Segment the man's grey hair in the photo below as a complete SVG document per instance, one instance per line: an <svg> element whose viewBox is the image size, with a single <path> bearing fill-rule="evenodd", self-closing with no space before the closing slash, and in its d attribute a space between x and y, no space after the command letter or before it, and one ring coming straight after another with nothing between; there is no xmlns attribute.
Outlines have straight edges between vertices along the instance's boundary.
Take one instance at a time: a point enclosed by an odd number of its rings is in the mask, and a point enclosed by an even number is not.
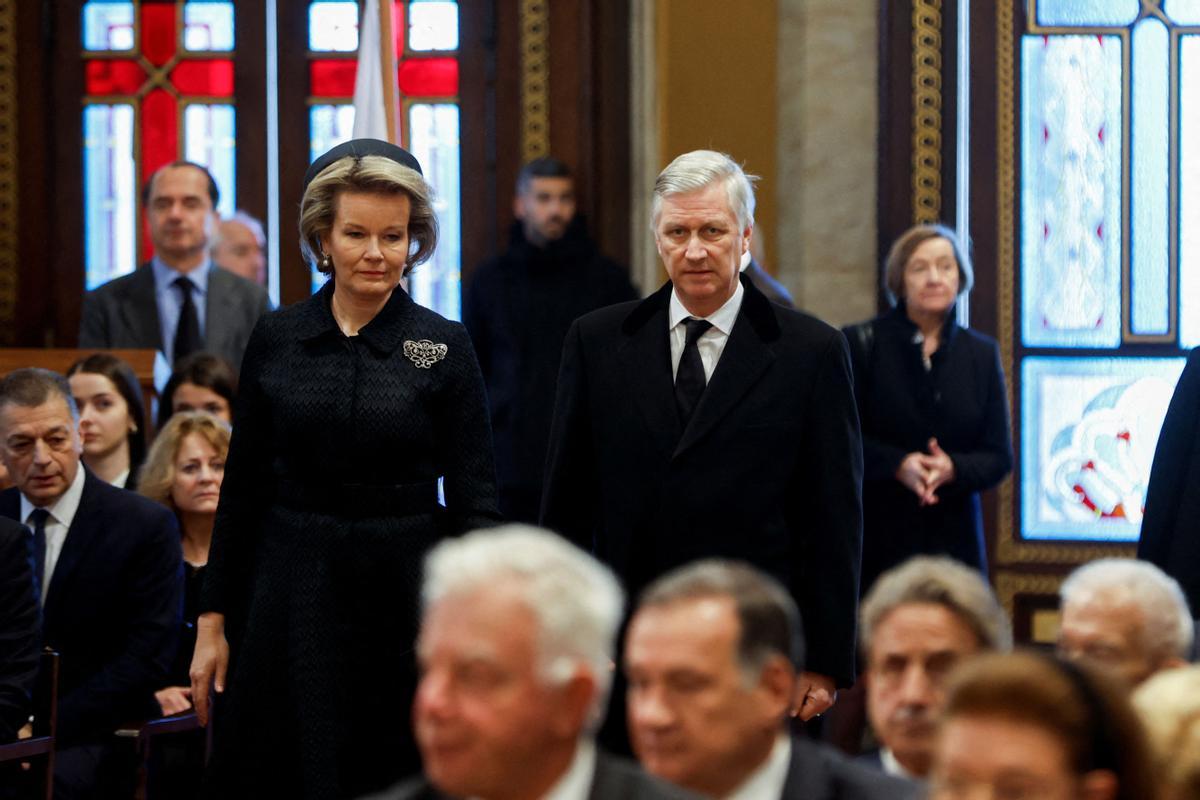
<svg viewBox="0 0 1200 800"><path fill-rule="evenodd" d="M238 222L249 229L260 247L265 247L266 241L265 233L261 222L257 219L243 210L239 209L229 216L220 218L219 222ZM214 249L222 242L219 223L215 228L211 241L211 245Z"/></svg>
<svg viewBox="0 0 1200 800"><path fill-rule="evenodd" d="M917 556L882 574L861 603L859 632L861 649L869 659L873 636L884 618L899 607L912 604L933 604L942 606L955 615L974 632L982 649L1006 652L1012 648L1011 627L1008 618L991 589L979 572L953 559L943 556Z"/></svg>
<svg viewBox="0 0 1200 800"><path fill-rule="evenodd" d="M638 599L638 609L673 605L682 602L715 598L728 598L733 601L739 624L737 656L745 681L751 685L758 683L765 666L772 657L782 656L798 671L803 668L805 646L800 612L790 593L773 577L744 563L717 559L707 559L686 565L668 573L647 586Z"/></svg>
<svg viewBox="0 0 1200 800"><path fill-rule="evenodd" d="M659 174L655 182L652 201L652 227L657 227L661 214L664 197L697 191L719 182L723 184L727 194L729 207L737 218L740 232L754 223L755 197L753 182L759 180L758 176L749 175L727 154L709 150L696 150L678 156Z"/></svg>
<svg viewBox="0 0 1200 800"><path fill-rule="evenodd" d="M68 382L64 376L54 371L38 368L21 368L13 371L0 380L0 412L9 404L29 408L38 407L57 397L64 400L75 424L79 422L79 413Z"/></svg>
<svg viewBox="0 0 1200 800"><path fill-rule="evenodd" d="M532 526L515 524L476 531L459 538L447 539L433 549L426 558L422 597L425 610L448 596L462 595L496 586L515 591L536 619L539 672L545 681L553 686L567 682L582 664L593 677L598 689L593 707L592 724L600 723L612 678L615 641L624 610L624 594L618 581L608 568L558 535Z"/></svg>
<svg viewBox="0 0 1200 800"><path fill-rule="evenodd" d="M1193 622L1186 598L1178 582L1151 563L1132 559L1106 558L1093 561L1074 570L1059 588L1062 608L1071 605L1131 606L1140 610L1143 620L1141 628L1141 645L1156 658L1176 656L1186 659L1190 652L1194 635Z"/></svg>

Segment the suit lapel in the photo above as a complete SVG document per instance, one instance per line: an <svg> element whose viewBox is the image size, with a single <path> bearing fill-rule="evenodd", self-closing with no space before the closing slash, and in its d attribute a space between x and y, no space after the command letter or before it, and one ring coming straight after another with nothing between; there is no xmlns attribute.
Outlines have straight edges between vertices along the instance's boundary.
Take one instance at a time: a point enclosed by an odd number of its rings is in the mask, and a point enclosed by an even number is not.
<svg viewBox="0 0 1200 800"><path fill-rule="evenodd" d="M78 566L96 535L101 529L103 515L96 506L96 496L101 489L98 479L89 472L85 474L85 481L78 508L70 526L57 561L46 593L45 604L47 611L56 603L72 573ZM78 469L84 469L81 463Z"/></svg>
<svg viewBox="0 0 1200 800"><path fill-rule="evenodd" d="M131 340L140 342L157 341L166 353L169 349L169 343L164 342L159 318L153 270L148 262L134 272L134 280L130 281L127 299L121 304L120 313L125 325L131 332Z"/></svg>
<svg viewBox="0 0 1200 800"><path fill-rule="evenodd" d="M230 286L226 278L235 276L228 274L221 268L213 264L209 269L207 287L205 317L205 350L212 353L223 354L227 351L225 339L230 335L231 326L226 323L239 299L235 292L229 291Z"/></svg>
<svg viewBox="0 0 1200 800"><path fill-rule="evenodd" d="M654 309L631 332L626 325L627 338L622 343L620 357L623 365L622 369L629 381L629 388L635 395L649 431L669 433L671 441L677 441L680 431L680 423L675 405L666 304ZM647 299L646 304L657 298L657 294ZM640 305L634 315L644 308Z"/></svg>

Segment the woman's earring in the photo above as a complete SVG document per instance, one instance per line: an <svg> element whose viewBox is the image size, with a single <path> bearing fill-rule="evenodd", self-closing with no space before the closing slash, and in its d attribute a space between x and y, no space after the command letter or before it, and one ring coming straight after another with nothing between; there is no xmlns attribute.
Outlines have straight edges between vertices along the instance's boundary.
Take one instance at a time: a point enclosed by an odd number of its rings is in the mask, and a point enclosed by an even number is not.
<svg viewBox="0 0 1200 800"><path fill-rule="evenodd" d="M330 254L324 254L319 263L321 271L326 272L331 272L333 268L333 263Z"/></svg>

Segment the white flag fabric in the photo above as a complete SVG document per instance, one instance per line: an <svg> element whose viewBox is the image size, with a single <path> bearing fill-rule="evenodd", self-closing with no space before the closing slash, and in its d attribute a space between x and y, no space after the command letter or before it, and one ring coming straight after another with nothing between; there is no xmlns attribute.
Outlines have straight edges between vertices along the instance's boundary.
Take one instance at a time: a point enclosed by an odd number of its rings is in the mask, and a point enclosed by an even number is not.
<svg viewBox="0 0 1200 800"><path fill-rule="evenodd" d="M385 92L390 91L395 98L396 89L394 69L387 71L391 78L387 87L384 80L385 63L391 63L390 52L383 48L393 46L391 42L384 42L384 32L381 28L379 0L365 0L360 27L358 57L355 84L353 138L373 138L395 143L395 121L389 126L389 108L396 109L395 101L388 103Z"/></svg>

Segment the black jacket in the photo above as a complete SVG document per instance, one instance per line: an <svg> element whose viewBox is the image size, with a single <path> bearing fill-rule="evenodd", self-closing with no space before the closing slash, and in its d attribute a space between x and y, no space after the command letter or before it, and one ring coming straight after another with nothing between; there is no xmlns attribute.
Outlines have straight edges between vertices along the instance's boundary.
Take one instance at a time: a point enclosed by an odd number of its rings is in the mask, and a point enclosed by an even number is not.
<svg viewBox="0 0 1200 800"><path fill-rule="evenodd" d="M916 328L901 305L870 322L870 344L865 347L857 329L846 329L853 356L857 399L863 434L864 468L863 495L863 592L868 591L877 575L916 554L945 554L986 572L986 554L978 493L999 483L1012 468L1012 449L1003 374L995 341L973 330L958 328L951 310L929 372L925 370ZM896 480L894 473L907 453L927 450L928 439L935 438L954 463L956 478L938 490L939 503L921 508L916 495Z"/></svg>
<svg viewBox="0 0 1200 800"><path fill-rule="evenodd" d="M509 250L480 266L474 274L463 297L463 320L473 341L487 389L496 454L497 476L502 495L511 488L533 493L533 516L541 486L553 408L556 378L566 334L573 320L597 308L636 298L626 270L601 254L587 235L581 218L575 217L563 238L541 249L526 241L519 221L512 226Z"/></svg>
<svg viewBox="0 0 1200 800"><path fill-rule="evenodd" d="M792 756L781 800L914 800L921 795L920 787L914 782L887 775L865 764L858 762L827 746L818 745L795 737L792 743Z"/></svg>
<svg viewBox="0 0 1200 800"><path fill-rule="evenodd" d="M612 566L632 594L665 571L705 556L742 559L776 576L793 593L802 614L810 648L809 668L847 685L854 679L855 624L861 537L861 449L846 342L839 332L810 316L772 304L744 277L744 301L717 367L686 429L681 428L675 404L668 329L669 282L647 300L602 309L577 320L567 338L560 377L543 504L543 521Z"/></svg>
<svg viewBox="0 0 1200 800"><path fill-rule="evenodd" d="M29 716L32 691L38 670L41 629L38 603L35 598L30 555L31 534L25 527L10 519L0 517L0 610L0 671L0 745L12 741Z"/></svg>

